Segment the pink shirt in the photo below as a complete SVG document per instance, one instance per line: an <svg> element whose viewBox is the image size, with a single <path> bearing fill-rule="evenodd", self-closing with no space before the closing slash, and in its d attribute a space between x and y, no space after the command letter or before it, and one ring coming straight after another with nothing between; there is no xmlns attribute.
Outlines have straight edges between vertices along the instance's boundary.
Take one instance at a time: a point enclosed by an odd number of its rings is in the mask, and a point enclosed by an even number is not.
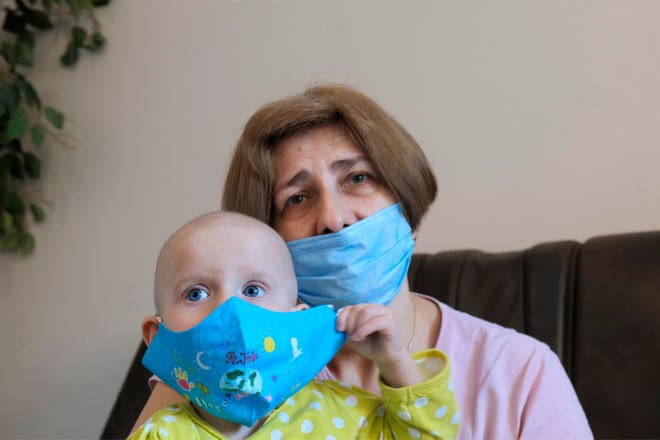
<svg viewBox="0 0 660 440"><path fill-rule="evenodd" d="M442 315L442 325L436 347L447 354L451 363L453 385L461 416L458 439L588 439L593 437L585 415L570 381L556 354L545 344L528 336L458 311L430 297L421 295L439 305ZM332 378L331 372L326 368L319 373L319 378Z"/></svg>

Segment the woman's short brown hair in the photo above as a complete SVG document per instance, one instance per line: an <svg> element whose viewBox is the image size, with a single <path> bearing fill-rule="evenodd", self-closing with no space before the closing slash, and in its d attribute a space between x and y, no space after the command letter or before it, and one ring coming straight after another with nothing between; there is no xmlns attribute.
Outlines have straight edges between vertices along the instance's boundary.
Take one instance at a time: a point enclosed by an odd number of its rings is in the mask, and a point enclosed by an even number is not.
<svg viewBox="0 0 660 440"><path fill-rule="evenodd" d="M223 210L236 211L251 216L272 225L274 209L273 204L273 184L274 180L273 149L276 144L288 137L311 129L329 125L343 128L350 137L371 162L379 178L391 191L402 206L403 211L412 229L416 230L423 216L434 199L437 191L436 181L427 159L416 141L395 119L369 97L345 85L327 84L309 88L302 93L269 103L258 109L248 121L236 146L225 183L222 204Z"/></svg>

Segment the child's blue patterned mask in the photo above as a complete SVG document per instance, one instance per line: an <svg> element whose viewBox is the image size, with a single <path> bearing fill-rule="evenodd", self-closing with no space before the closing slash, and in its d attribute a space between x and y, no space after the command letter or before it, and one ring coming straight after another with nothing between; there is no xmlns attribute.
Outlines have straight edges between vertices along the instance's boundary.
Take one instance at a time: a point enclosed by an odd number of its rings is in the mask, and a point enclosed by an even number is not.
<svg viewBox="0 0 660 440"><path fill-rule="evenodd" d="M337 308L360 303L376 303L388 305L400 290L406 277L414 246L411 229L402 212L400 205L397 203L335 233L320 235L288 242L287 245L291 253L299 289L299 299L311 305L330 304Z"/></svg>
<svg viewBox="0 0 660 440"><path fill-rule="evenodd" d="M264 309L237 298L230 298L194 327L182 332L171 332L161 322L157 333L143 357L143 364L172 388L189 399L192 403L218 417L247 426L251 426L308 383L333 357L345 341L345 335L335 330L336 313L329 307L320 307L294 312L277 312Z"/></svg>

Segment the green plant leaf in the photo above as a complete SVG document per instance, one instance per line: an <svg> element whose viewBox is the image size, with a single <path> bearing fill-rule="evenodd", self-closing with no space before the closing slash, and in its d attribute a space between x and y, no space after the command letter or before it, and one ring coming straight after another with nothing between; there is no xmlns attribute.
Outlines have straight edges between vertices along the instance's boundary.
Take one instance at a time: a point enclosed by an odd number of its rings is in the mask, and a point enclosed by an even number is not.
<svg viewBox="0 0 660 440"><path fill-rule="evenodd" d="M0 157L0 170L8 173L12 178L21 180L24 178L23 171L23 167L20 159L18 155L13 153L9 153Z"/></svg>
<svg viewBox="0 0 660 440"><path fill-rule="evenodd" d="M20 231L16 230L13 230L4 237L1 244L3 252L14 252L18 247L20 243L21 235Z"/></svg>
<svg viewBox="0 0 660 440"><path fill-rule="evenodd" d="M23 255L27 255L33 252L35 245L35 240L32 234L28 232L22 232L20 240L20 245L21 251Z"/></svg>
<svg viewBox="0 0 660 440"><path fill-rule="evenodd" d="M11 141L9 141L6 145L6 146L10 151L23 154L22 153L22 147L21 143L19 139L15 139Z"/></svg>
<svg viewBox="0 0 660 440"><path fill-rule="evenodd" d="M44 221L46 215L44 210L39 205L32 203L31 202L30 207L30 208L33 218L35 222L40 223Z"/></svg>
<svg viewBox="0 0 660 440"><path fill-rule="evenodd" d="M23 158L24 162L24 168L29 177L33 179L39 179L40 175L40 169L41 165L40 161L37 156L28 152L24 154Z"/></svg>
<svg viewBox="0 0 660 440"><path fill-rule="evenodd" d="M63 114L52 107L46 107L44 110L44 115L53 126L58 129L62 129L64 124L65 119Z"/></svg>
<svg viewBox="0 0 660 440"><path fill-rule="evenodd" d="M61 55L60 60L61 64L67 67L74 65L78 60L79 56L79 52L78 47L74 41L70 41L67 46L65 52Z"/></svg>
<svg viewBox="0 0 660 440"><path fill-rule="evenodd" d="M34 48L35 44L35 37L34 33L28 30L24 30L21 34L18 35L18 41L20 41L26 43L30 48Z"/></svg>
<svg viewBox="0 0 660 440"><path fill-rule="evenodd" d="M28 24L38 29L43 30L50 29L54 27L47 14L41 11L31 9L24 12L23 16Z"/></svg>
<svg viewBox="0 0 660 440"><path fill-rule="evenodd" d="M16 45L15 52L15 64L31 67L33 66L33 49L28 42L24 41L18 41Z"/></svg>
<svg viewBox="0 0 660 440"><path fill-rule="evenodd" d="M50 0L42 0L42 2L43 8L46 14L50 15L52 11L52 1Z"/></svg>
<svg viewBox="0 0 660 440"><path fill-rule="evenodd" d="M19 34L25 30L26 21L21 15L17 14L11 9L6 9L6 14L2 29L5 31L16 34Z"/></svg>
<svg viewBox="0 0 660 440"><path fill-rule="evenodd" d="M17 225L22 224L22 221L15 221L18 220L22 220L19 216L23 215L25 211L25 205L21 197L15 192L11 192L6 194L4 199L5 209L13 215L15 219L14 223Z"/></svg>
<svg viewBox="0 0 660 440"><path fill-rule="evenodd" d="M10 191L12 184L13 180L10 174L7 170L4 170L0 169L0 200L2 200L2 195Z"/></svg>
<svg viewBox="0 0 660 440"><path fill-rule="evenodd" d="M7 211L3 210L0 214L0 226L5 233L7 233L10 231L14 228L12 216Z"/></svg>
<svg viewBox="0 0 660 440"><path fill-rule="evenodd" d="M45 135L43 129L39 124L36 124L32 126L31 131L31 140L34 146L38 147L42 145L45 138Z"/></svg>
<svg viewBox="0 0 660 440"><path fill-rule="evenodd" d="M83 46L84 43L87 37L87 31L83 28L79 26L74 26L71 31L73 43L74 41L77 46Z"/></svg>
<svg viewBox="0 0 660 440"><path fill-rule="evenodd" d="M17 107L20 100L20 95L18 87L12 84L6 83L0 84L0 116L6 113L10 114L14 113L14 112Z"/></svg>
<svg viewBox="0 0 660 440"><path fill-rule="evenodd" d="M40 99L36 91L30 82L21 75L17 73L16 78L16 83L23 95L27 104L36 106L39 109L41 105Z"/></svg>
<svg viewBox="0 0 660 440"><path fill-rule="evenodd" d="M90 0L66 0L66 2L69 6L76 22L78 22L80 18L80 14L84 8L85 9L92 10L93 6Z"/></svg>
<svg viewBox="0 0 660 440"><path fill-rule="evenodd" d="M8 140L16 139L20 139L29 127L29 119L27 113L24 108L18 108L12 115L8 122L7 129Z"/></svg>
<svg viewBox="0 0 660 440"><path fill-rule="evenodd" d="M2 41L2 46L0 50L5 61L12 67L15 63L15 46L5 41Z"/></svg>
<svg viewBox="0 0 660 440"><path fill-rule="evenodd" d="M105 37L99 32L95 32L91 35L88 46L88 50L89 49L93 51L100 49L105 43Z"/></svg>

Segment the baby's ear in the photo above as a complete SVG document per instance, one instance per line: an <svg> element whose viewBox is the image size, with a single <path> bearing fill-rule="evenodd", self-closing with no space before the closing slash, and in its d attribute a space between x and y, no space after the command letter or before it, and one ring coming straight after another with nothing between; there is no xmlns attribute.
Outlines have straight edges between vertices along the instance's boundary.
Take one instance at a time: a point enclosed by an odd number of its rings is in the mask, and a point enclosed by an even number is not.
<svg viewBox="0 0 660 440"><path fill-rule="evenodd" d="M292 311L300 311L308 309L309 307L308 305L300 301L298 301L298 302Z"/></svg>
<svg viewBox="0 0 660 440"><path fill-rule="evenodd" d="M159 325L159 321L157 317L152 315L145 317L142 323L142 331L143 339L148 347L158 331Z"/></svg>

